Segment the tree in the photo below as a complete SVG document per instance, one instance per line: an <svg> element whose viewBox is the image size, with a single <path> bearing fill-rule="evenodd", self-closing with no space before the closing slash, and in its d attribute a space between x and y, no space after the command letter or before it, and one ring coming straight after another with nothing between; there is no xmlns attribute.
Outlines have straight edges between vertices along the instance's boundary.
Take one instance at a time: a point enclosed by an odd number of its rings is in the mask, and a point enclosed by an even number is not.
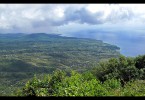
<svg viewBox="0 0 145 100"><path fill-rule="evenodd" d="M121 55L119 58L112 58L105 62L100 62L98 66L96 67L95 71L93 71L99 80L100 79L102 82L108 79L117 78L115 79L120 79L120 80L123 86L126 82L127 82L131 80L131 79L135 79L140 78L143 76L143 70L141 70L135 67L135 62L133 58L126 57Z"/></svg>
<svg viewBox="0 0 145 100"><path fill-rule="evenodd" d="M145 55L141 56L136 57L135 61L135 65L138 69L145 68Z"/></svg>

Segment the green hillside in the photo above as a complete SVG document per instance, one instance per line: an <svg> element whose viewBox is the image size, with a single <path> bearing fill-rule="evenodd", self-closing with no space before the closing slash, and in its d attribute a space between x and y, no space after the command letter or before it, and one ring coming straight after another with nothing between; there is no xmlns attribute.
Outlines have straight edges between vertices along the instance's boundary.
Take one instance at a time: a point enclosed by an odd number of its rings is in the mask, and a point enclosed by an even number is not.
<svg viewBox="0 0 145 100"><path fill-rule="evenodd" d="M0 95L12 95L13 91L14 91L19 87L23 86L26 82L26 81L34 76L34 74L39 75L47 74L49 73L50 74L57 69L60 69L66 71L75 70L79 72L83 72L91 69L97 66L98 62L102 60L105 60L112 57L117 57L120 55L119 50L120 48L116 46L110 44L104 43L100 40L90 39L77 38L71 37L63 37L59 35L41 33L25 34L20 33L16 34L0 34L0 82L1 80L0 87Z"/></svg>
<svg viewBox="0 0 145 100"><path fill-rule="evenodd" d="M80 73L77 72L72 70L70 72L66 72L62 70L57 70L50 74L42 76L38 75L38 76L35 75L33 79L29 80L25 85L16 92L15 93L16 96L55 96L60 97L65 96L69 97L80 96L95 96L99 97L106 96L145 96L145 55L144 55L133 58L122 56L118 58L112 58L106 61L101 62L94 68L93 69L86 72Z"/></svg>

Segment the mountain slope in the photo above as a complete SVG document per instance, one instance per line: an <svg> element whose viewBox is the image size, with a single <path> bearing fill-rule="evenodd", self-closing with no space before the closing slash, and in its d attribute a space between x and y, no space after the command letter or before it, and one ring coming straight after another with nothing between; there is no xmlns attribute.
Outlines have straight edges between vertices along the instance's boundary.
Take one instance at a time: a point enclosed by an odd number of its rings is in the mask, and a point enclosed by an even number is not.
<svg viewBox="0 0 145 100"><path fill-rule="evenodd" d="M65 70L67 71L71 69L79 71L85 71L90 69L96 66L100 60L105 59L107 59L113 57L117 57L121 54L117 51L121 48L110 44L104 43L100 40L88 39L79 38L71 37L63 37L59 35L40 33L36 33L34 34L0 34L0 68L1 80L0 87L6 85L6 87L9 86L13 86L10 88L21 86L25 81L26 80L30 78L35 74L39 74L52 73L54 70L59 69ZM10 91L8 90L2 90L5 91Z"/></svg>
<svg viewBox="0 0 145 100"><path fill-rule="evenodd" d="M7 35L7 38L5 35L5 40L3 40L1 39L0 45L1 45L0 49L0 53L2 57L12 58L13 59L17 59L32 63L37 66L42 67L47 66L58 67L58 68L62 66L63 67L67 66L70 67L78 69L83 69L80 67L85 67L85 68L93 66L93 64L96 64L99 60L108 58L113 57L117 57L119 54L118 49L119 51L119 47L105 43L99 40L87 39L80 38L66 37L62 37L58 35L49 34L41 33L36 33L38 34L35 34L23 35L21 33L19 37L17 33L17 37L13 38L14 36L12 37ZM11 42L5 41L7 40L11 40ZM37 62L42 63L42 65L41 64L37 64ZM45 64L43 64L44 61ZM50 62L49 64L47 63Z"/></svg>

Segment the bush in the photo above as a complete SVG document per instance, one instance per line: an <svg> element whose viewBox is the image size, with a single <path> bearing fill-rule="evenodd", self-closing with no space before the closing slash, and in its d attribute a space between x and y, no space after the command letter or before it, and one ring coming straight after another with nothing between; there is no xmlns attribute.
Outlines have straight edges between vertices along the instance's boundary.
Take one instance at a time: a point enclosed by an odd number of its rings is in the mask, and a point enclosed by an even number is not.
<svg viewBox="0 0 145 100"><path fill-rule="evenodd" d="M18 96L145 96L145 81L140 79L143 79L145 74L144 71L144 64L142 64L144 60L144 56L133 59L134 58L129 58L122 56L118 57L120 58L112 58L105 62L100 62L98 66L91 72L89 71L81 74L75 71L71 70L69 74L61 70L57 70L55 71L50 75L45 75L42 79L38 79L35 74L33 79L27 82L25 86L21 91L18 91ZM141 65L141 67L138 66Z"/></svg>
<svg viewBox="0 0 145 100"><path fill-rule="evenodd" d="M145 81L143 80L133 80L129 82L124 86L124 87L121 94L123 96L145 96Z"/></svg>
<svg viewBox="0 0 145 100"><path fill-rule="evenodd" d="M136 68L140 69L145 68L145 55L140 56L136 57L135 62L135 64Z"/></svg>
<svg viewBox="0 0 145 100"><path fill-rule="evenodd" d="M112 58L105 62L100 62L99 64L93 72L99 80L103 82L108 79L117 78L115 79L120 79L120 80L123 86L126 82L127 82L131 80L132 79L141 79L141 76L142 78L144 72L143 71L143 70L136 68L135 64L135 60L133 58L129 58L122 56L118 57L120 58Z"/></svg>

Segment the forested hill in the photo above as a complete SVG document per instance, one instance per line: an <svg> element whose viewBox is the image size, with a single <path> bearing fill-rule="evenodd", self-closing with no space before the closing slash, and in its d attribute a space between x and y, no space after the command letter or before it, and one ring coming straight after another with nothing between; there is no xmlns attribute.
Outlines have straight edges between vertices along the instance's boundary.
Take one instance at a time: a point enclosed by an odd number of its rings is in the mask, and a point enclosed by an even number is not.
<svg viewBox="0 0 145 100"><path fill-rule="evenodd" d="M67 71L72 69L80 72L91 69L97 65L99 61L103 59L107 59L113 57L117 57L120 55L119 50L120 48L114 45L104 43L101 40L89 39L70 37L65 37L58 35L53 34L37 33L30 34L14 33L16 34L9 33L11 34L0 34L0 83L0 94L3 95L9 95L9 91L10 93L13 88L17 87L26 82L27 79L31 78L35 74L40 74L51 73L57 69L59 69ZM3 94L6 92L7 91L7 94ZM10 89L7 88L9 87Z"/></svg>
<svg viewBox="0 0 145 100"><path fill-rule="evenodd" d="M112 57L116 57L120 54L119 51L120 48L116 46L110 44L104 43L100 40L91 39L87 39L71 37L63 37L58 35L52 34L39 33L31 34L22 34L19 33L15 34L0 34L0 54L2 59L1 60L5 61L13 60L18 62L21 61L32 66L39 67L47 68L49 67L53 70L57 68L64 69L72 68L73 69L80 70L84 70L90 67L96 66L97 62L101 60L102 59L106 59ZM11 69L15 70L15 67ZM3 68L4 67L0 67L0 69Z"/></svg>
<svg viewBox="0 0 145 100"><path fill-rule="evenodd" d="M18 61L19 63L20 60L26 63L36 67L51 67L52 69L59 68L60 68L64 69L71 68L78 70L83 70L87 68L95 66L99 60L104 59L106 59L112 57L116 57L120 54L119 51L120 48L116 46L110 44L104 43L100 40L91 39L87 39L71 37L63 37L59 35L51 34L40 33L30 34L26 34L19 33L15 34L0 34L0 48L1 60L6 61L11 60ZM1 70L4 67L0 67ZM13 70L15 70L14 67Z"/></svg>

